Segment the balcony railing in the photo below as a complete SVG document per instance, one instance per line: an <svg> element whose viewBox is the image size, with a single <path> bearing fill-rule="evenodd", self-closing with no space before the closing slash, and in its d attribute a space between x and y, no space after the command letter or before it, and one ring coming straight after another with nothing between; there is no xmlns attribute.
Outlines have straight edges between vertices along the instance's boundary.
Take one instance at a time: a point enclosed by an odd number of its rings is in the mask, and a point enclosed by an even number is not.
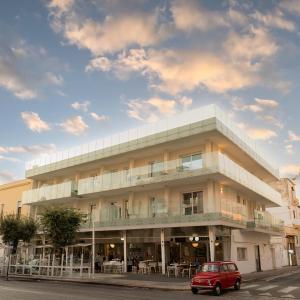
<svg viewBox="0 0 300 300"><path fill-rule="evenodd" d="M221 213L215 212L217 213L209 213L189 215L170 215L162 217L156 217L134 218L118 218L97 222L94 223L96 228L101 227L111 227L132 226L136 226L153 225L157 224L162 225L183 223L198 222L223 221L238 225L246 225L245 220L239 218L239 219L230 218L229 216ZM92 227L91 222L81 224L83 229L88 229Z"/></svg>
<svg viewBox="0 0 300 300"><path fill-rule="evenodd" d="M280 219L275 217L269 213L264 211L265 212L255 210L254 213L254 220L248 221L247 224L248 229L253 229L253 230L257 229L266 231L271 232L283 233L284 229L284 222Z"/></svg>
<svg viewBox="0 0 300 300"><path fill-rule="evenodd" d="M71 197L77 194L77 190L75 182L71 181L67 181L69 182L64 182L59 184L48 186L44 186L40 188L30 190L23 192L22 197L22 203L25 204L30 204L38 202L50 200L61 199Z"/></svg>
<svg viewBox="0 0 300 300"><path fill-rule="evenodd" d="M115 172L79 180L78 185L78 194L81 195L102 192L117 189L168 181L216 173L220 173L242 185L265 198L279 205L281 204L281 195L269 185L261 180L251 173L246 170L226 156L218 152L208 153L202 154L201 159L191 163L190 165L184 164L181 159L164 162L156 166L156 172L152 172L149 166L144 166L122 171Z"/></svg>

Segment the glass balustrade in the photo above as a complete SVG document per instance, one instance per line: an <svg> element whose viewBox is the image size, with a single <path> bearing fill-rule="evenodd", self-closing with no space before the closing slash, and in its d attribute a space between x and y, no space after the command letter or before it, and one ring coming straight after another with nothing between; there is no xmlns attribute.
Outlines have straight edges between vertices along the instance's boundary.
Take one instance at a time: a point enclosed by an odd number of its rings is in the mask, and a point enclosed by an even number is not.
<svg viewBox="0 0 300 300"><path fill-rule="evenodd" d="M152 172L151 166L144 166L122 171L109 173L94 177L87 178L79 180L78 187L78 194L81 195L106 191L117 189L149 184L157 182L168 181L178 179L182 179L194 176L198 176L215 173L220 173L240 184L257 193L263 197L279 205L281 204L281 195L270 186L246 170L222 153L216 152L202 154L197 160L187 162L182 159L178 159L160 163L156 168L157 172Z"/></svg>
<svg viewBox="0 0 300 300"><path fill-rule="evenodd" d="M280 219L276 217L265 211L262 211L254 210L254 219L248 222L247 225L248 228L256 228L266 230L268 231L283 232L284 228L284 222Z"/></svg>
<svg viewBox="0 0 300 300"><path fill-rule="evenodd" d="M30 204L43 201L59 199L66 198L70 197L77 193L77 190L75 182L69 181L68 182L64 182L59 184L40 187L40 188L30 190L23 192L22 197L22 203L25 204Z"/></svg>

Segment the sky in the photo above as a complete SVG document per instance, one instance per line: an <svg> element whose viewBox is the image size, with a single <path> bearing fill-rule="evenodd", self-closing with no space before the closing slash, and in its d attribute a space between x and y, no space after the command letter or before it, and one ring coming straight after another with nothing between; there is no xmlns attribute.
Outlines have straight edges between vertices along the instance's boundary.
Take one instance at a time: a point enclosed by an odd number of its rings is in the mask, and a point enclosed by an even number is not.
<svg viewBox="0 0 300 300"><path fill-rule="evenodd" d="M156 1L132 0L11 0L0 2L0 184L25 177L25 162L44 154L58 151L148 123L154 123L164 117L213 103L224 109L233 120L268 153L266 159L272 159L280 168L282 176L295 176L300 171L300 100L300 0L271 1L253 1L217 0L213 1L173 0Z"/></svg>

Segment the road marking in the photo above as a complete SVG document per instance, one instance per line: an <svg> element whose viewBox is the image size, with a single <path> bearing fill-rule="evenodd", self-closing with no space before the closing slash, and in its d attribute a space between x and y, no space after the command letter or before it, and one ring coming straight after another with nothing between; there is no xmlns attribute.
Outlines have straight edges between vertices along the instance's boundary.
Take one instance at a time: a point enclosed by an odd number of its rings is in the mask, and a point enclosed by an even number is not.
<svg viewBox="0 0 300 300"><path fill-rule="evenodd" d="M278 285L266 285L268 286L264 286L257 289L259 291L265 291L278 287Z"/></svg>
<svg viewBox="0 0 300 300"><path fill-rule="evenodd" d="M260 286L261 285L255 284L251 284L253 285L242 285L242 288L245 289L249 289Z"/></svg>
<svg viewBox="0 0 300 300"><path fill-rule="evenodd" d="M294 298L296 297L290 294L286 295L279 296L282 298Z"/></svg>
<svg viewBox="0 0 300 300"><path fill-rule="evenodd" d="M292 291L293 291L299 288L300 287L296 287L290 286L288 287L287 287L278 291L278 292L282 293L286 293L286 294L291 292Z"/></svg>
<svg viewBox="0 0 300 300"><path fill-rule="evenodd" d="M251 295L249 291L237 291L239 292L235 292L235 294L247 295Z"/></svg>
<svg viewBox="0 0 300 300"><path fill-rule="evenodd" d="M260 296L272 296L271 293L259 293L261 294L257 294Z"/></svg>

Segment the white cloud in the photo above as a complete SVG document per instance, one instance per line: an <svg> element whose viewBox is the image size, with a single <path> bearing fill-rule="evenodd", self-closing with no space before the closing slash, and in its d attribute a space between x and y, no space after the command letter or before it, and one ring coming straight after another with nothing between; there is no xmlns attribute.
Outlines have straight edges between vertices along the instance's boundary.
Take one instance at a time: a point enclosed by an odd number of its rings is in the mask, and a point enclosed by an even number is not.
<svg viewBox="0 0 300 300"><path fill-rule="evenodd" d="M163 117L167 116L172 115L181 110L185 109L192 104L192 100L186 97L182 97L177 99L166 99L157 97L153 97L145 100L141 99L134 99L127 102L127 113L129 117L148 123L152 123L156 122Z"/></svg>
<svg viewBox="0 0 300 300"><path fill-rule="evenodd" d="M247 111L258 112L262 112L263 110L264 109L260 106L255 104L245 104L239 97L235 97L231 100L231 104L234 110L239 111Z"/></svg>
<svg viewBox="0 0 300 300"><path fill-rule="evenodd" d="M0 184L2 184L10 182L15 180L16 179L14 175L11 172L7 171L0 171Z"/></svg>
<svg viewBox="0 0 300 300"><path fill-rule="evenodd" d="M15 146L0 146L0 154L9 153L28 153L36 155L37 154L41 154L50 153L56 151L56 146L53 144L40 144L42 145L37 145L27 146L23 145Z"/></svg>
<svg viewBox="0 0 300 300"><path fill-rule="evenodd" d="M69 11L74 4L74 0L50 0L48 4L48 8L53 9L54 9L57 14L61 14L65 12Z"/></svg>
<svg viewBox="0 0 300 300"><path fill-rule="evenodd" d="M255 98L255 101L261 106L267 107L270 108L277 108L279 105L278 101L271 99L267 99Z"/></svg>
<svg viewBox="0 0 300 300"><path fill-rule="evenodd" d="M0 162L2 159L2 161L17 162L21 162L21 160L17 158L13 157L4 156L0 155Z"/></svg>
<svg viewBox="0 0 300 300"><path fill-rule="evenodd" d="M283 128L284 126L283 122L281 121L277 118L271 115L261 115L259 118L266 122L279 128Z"/></svg>
<svg viewBox="0 0 300 300"><path fill-rule="evenodd" d="M40 118L38 114L34 112L23 112L22 111L21 116L28 128L34 132L38 132L39 133L41 132L50 130L50 126L44 121Z"/></svg>
<svg viewBox="0 0 300 300"><path fill-rule="evenodd" d="M294 154L294 148L292 144L289 144L285 145L285 147L287 154L291 155Z"/></svg>
<svg viewBox="0 0 300 300"><path fill-rule="evenodd" d="M110 119L109 116L103 115L98 115L97 113L93 112L90 113L90 114L93 119L97 121L106 121Z"/></svg>
<svg viewBox="0 0 300 300"><path fill-rule="evenodd" d="M86 67L85 70L87 72L97 70L103 71L105 72L110 70L111 68L111 63L109 59L105 57L98 57L93 59L92 59Z"/></svg>
<svg viewBox="0 0 300 300"><path fill-rule="evenodd" d="M285 164L287 165L283 165L280 169L281 176L295 176L300 174L300 164Z"/></svg>
<svg viewBox="0 0 300 300"><path fill-rule="evenodd" d="M265 128L260 128L252 127L246 124L242 123L241 123L239 124L238 124L241 129L247 133L247 135L253 139L258 140L269 140L273 138L277 137L277 133L275 131Z"/></svg>
<svg viewBox="0 0 300 300"><path fill-rule="evenodd" d="M171 10L175 25L178 29L186 31L190 31L194 29L197 29L202 31L206 31L214 29L214 28L228 26L228 22L227 22L223 13L215 11L211 11L204 8L200 6L199 1L190 0L188 1L180 1L174 0L171 5Z"/></svg>
<svg viewBox="0 0 300 300"><path fill-rule="evenodd" d="M60 125L61 127L64 131L74 135L80 135L84 133L88 128L88 126L84 121L81 116L76 116L66 120L62 123Z"/></svg>
<svg viewBox="0 0 300 300"><path fill-rule="evenodd" d="M264 25L268 27L272 27L281 29L289 31L293 31L297 30L295 24L291 21L284 18L284 14L279 10L278 9L268 14L263 14L257 11L251 16L255 19L260 22Z"/></svg>
<svg viewBox="0 0 300 300"><path fill-rule="evenodd" d="M71 104L71 107L76 110L81 110L85 112L87 112L89 108L90 104L90 101L84 101L82 102L75 102Z"/></svg>
<svg viewBox="0 0 300 300"><path fill-rule="evenodd" d="M46 74L47 80L48 78L49 83L54 84L52 85L62 86L64 81L62 76L60 75L56 75L50 72L47 72Z"/></svg>
<svg viewBox="0 0 300 300"><path fill-rule="evenodd" d="M300 135L298 135L291 130L289 130L288 133L288 141L293 142L295 142L300 141Z"/></svg>
<svg viewBox="0 0 300 300"><path fill-rule="evenodd" d="M299 0L283 0L285 1L280 1L279 6L280 8L285 10L292 14L296 15L300 15L300 5Z"/></svg>

